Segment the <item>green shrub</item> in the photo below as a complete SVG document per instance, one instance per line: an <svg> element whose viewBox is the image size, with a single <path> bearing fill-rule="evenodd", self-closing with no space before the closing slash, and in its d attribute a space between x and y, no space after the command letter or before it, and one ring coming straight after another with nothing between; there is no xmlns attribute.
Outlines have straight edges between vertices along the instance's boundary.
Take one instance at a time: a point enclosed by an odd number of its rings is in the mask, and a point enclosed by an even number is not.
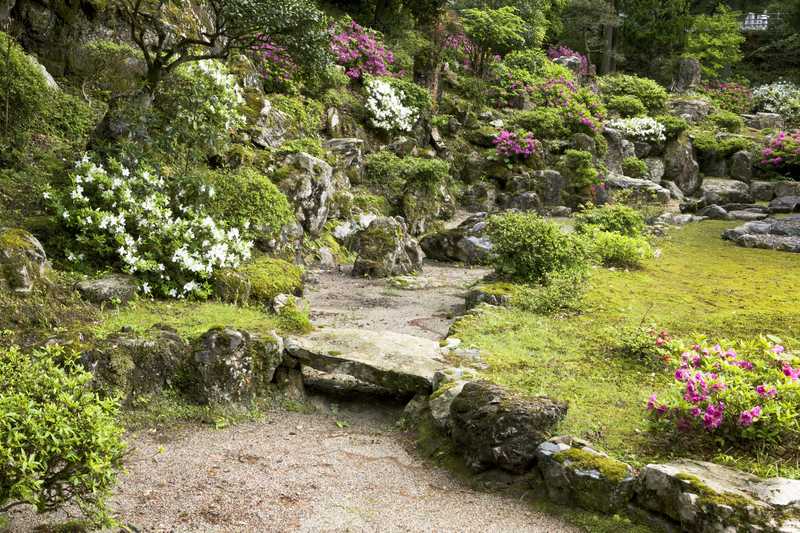
<svg viewBox="0 0 800 533"><path fill-rule="evenodd" d="M599 170L595 167L593 155L589 152L580 150L568 149L559 163L559 169L562 173L569 181L568 185L573 194L585 196L585 189L599 183Z"/></svg>
<svg viewBox="0 0 800 533"><path fill-rule="evenodd" d="M637 97L629 95L623 95L621 96L611 96L606 104L607 107L610 112L614 112L624 118L643 116L647 114L647 110L642 102Z"/></svg>
<svg viewBox="0 0 800 533"><path fill-rule="evenodd" d="M619 204L613 204L600 207L591 206L575 216L575 223L576 231L580 233L590 233L596 230L617 233L621 235L636 237L643 234L645 227L645 220L638 211L630 207Z"/></svg>
<svg viewBox="0 0 800 533"><path fill-rule="evenodd" d="M615 356L638 363L644 363L650 367L662 367L669 356L669 351L671 338L666 331L658 332L654 327L641 325L622 327L614 333L614 338L610 342L612 346L612 351Z"/></svg>
<svg viewBox="0 0 800 533"><path fill-rule="evenodd" d="M754 142L747 137L731 135L719 136L715 131L698 129L693 129L691 132L692 143L695 149L702 154L713 156L728 157L739 151L746 150L752 150L754 147Z"/></svg>
<svg viewBox="0 0 800 533"><path fill-rule="evenodd" d="M215 189L215 194L209 199L208 212L214 217L232 227L248 228L247 233L262 239L272 239L278 237L282 228L295 220L293 210L287 198L268 178L252 168L245 167L235 172L216 172L209 175L209 184Z"/></svg>
<svg viewBox="0 0 800 533"><path fill-rule="evenodd" d="M545 64L549 61L545 52L539 48L527 48L519 50L515 50L506 55L503 59L503 63L509 68L526 70L533 75L541 75L545 67Z"/></svg>
<svg viewBox="0 0 800 533"><path fill-rule="evenodd" d="M585 234L588 241L588 246L592 254L599 263L607 267L638 268L645 259L652 257L652 249L646 238L624 235L619 233L597 230Z"/></svg>
<svg viewBox="0 0 800 533"><path fill-rule="evenodd" d="M288 300L278 313L279 321L283 330L291 333L300 334L306 334L312 331L313 328L310 319L308 307L302 307L296 297L290 296Z"/></svg>
<svg viewBox="0 0 800 533"><path fill-rule="evenodd" d="M744 122L740 115L727 111L720 111L713 114L709 117L710 122L714 124L718 128L731 133L739 133L744 127Z"/></svg>
<svg viewBox="0 0 800 533"><path fill-rule="evenodd" d="M287 122L290 127L289 135L295 137L312 137L319 134L322 127L323 121L324 109L321 103L314 99L296 96L290 96L279 94L274 94L269 96L269 100L274 108L288 115L289 119Z"/></svg>
<svg viewBox="0 0 800 533"><path fill-rule="evenodd" d="M396 90L402 91L404 95L403 102L404 106L412 107L419 110L420 116L425 117L430 115L432 107L432 101L430 93L427 89L407 79L391 77L380 78L387 82Z"/></svg>
<svg viewBox="0 0 800 533"><path fill-rule="evenodd" d="M665 127L665 136L669 141L678 137L689 128L689 123L684 118L672 115L660 115L654 118Z"/></svg>
<svg viewBox="0 0 800 533"><path fill-rule="evenodd" d="M107 100L116 95L132 94L141 87L145 73L144 62L141 51L128 44L105 39L98 39L89 42L77 50L75 60L71 63L78 82L84 90L93 96Z"/></svg>
<svg viewBox="0 0 800 533"><path fill-rule="evenodd" d="M654 115L664 110L668 97L668 93L663 87L653 80L632 75L620 74L615 74L599 77L599 86L604 99L610 100L613 96L634 96L644 105L650 115Z"/></svg>
<svg viewBox="0 0 800 533"><path fill-rule="evenodd" d="M401 199L408 186L418 187L424 185L436 186L444 184L449 176L449 164L443 160L412 157L401 158L389 151L385 150L366 156L363 181L370 191L384 196L389 203L396 206Z"/></svg>
<svg viewBox="0 0 800 533"><path fill-rule="evenodd" d="M276 149L274 153L281 156L303 152L313 156L319 159L328 160L332 159L331 154L323 147L320 139L313 137L304 137L302 138L289 140L280 145L280 147Z"/></svg>
<svg viewBox="0 0 800 533"><path fill-rule="evenodd" d="M0 350L0 474L0 509L17 504L30 504L40 512L52 511L70 503L76 504L83 513L100 524L110 522L104 504L115 485L117 471L121 468L125 446L122 440L123 429L116 422L119 407L116 398L101 399L91 388L92 375L81 368L76 358L54 346L25 355L13 347Z"/></svg>
<svg viewBox="0 0 800 533"><path fill-rule="evenodd" d="M533 110L515 113L511 118L510 122L512 126L529 131L538 139L554 139L563 138L569 135L569 130L564 121L561 110L549 107L540 107Z"/></svg>
<svg viewBox="0 0 800 533"><path fill-rule="evenodd" d="M623 175L635 178L642 178L648 174L649 170L646 163L640 159L634 156L624 158L622 165Z"/></svg>
<svg viewBox="0 0 800 533"><path fill-rule="evenodd" d="M512 280L535 283L545 282L550 274L586 267L585 247L577 236L565 233L556 224L547 221L535 214L510 212L504 214L492 216L487 223L487 233L493 245L493 263L498 274L502 277Z"/></svg>
<svg viewBox="0 0 800 533"><path fill-rule="evenodd" d="M577 312L583 309L586 290L587 270L583 268L576 268L563 271L552 272L547 275L540 286L525 286L512 296L512 305L533 313L548 315L567 312Z"/></svg>

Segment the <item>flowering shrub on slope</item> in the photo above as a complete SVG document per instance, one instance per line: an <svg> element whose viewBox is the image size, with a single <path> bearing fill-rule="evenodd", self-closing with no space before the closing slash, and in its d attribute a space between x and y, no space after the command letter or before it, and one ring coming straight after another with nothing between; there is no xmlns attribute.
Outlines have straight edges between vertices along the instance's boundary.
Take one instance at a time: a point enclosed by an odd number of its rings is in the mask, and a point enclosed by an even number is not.
<svg viewBox="0 0 800 533"><path fill-rule="evenodd" d="M660 142L666 140L666 127L654 119L649 117L635 117L631 118L611 120L608 124L610 128L618 130L623 136L645 142Z"/></svg>
<svg viewBox="0 0 800 533"><path fill-rule="evenodd" d="M527 159L538 152L539 144L534 137L532 133L526 132L515 132L507 130L502 130L493 140L496 150L497 156L504 159L509 162L515 159Z"/></svg>
<svg viewBox="0 0 800 533"><path fill-rule="evenodd" d="M766 140L766 144L761 153L762 157L760 163L764 166L784 173L789 176L800 177L800 130L796 130L792 132L781 131Z"/></svg>
<svg viewBox="0 0 800 533"><path fill-rule="evenodd" d="M336 62L344 67L346 75L352 79L362 79L365 75L380 76L388 75L390 66L394 63L394 54L384 46L375 32L365 29L354 21L350 21L343 29L335 34L332 40L331 48Z"/></svg>
<svg viewBox="0 0 800 533"><path fill-rule="evenodd" d="M298 66L293 60L286 48L274 43L263 35L259 42L253 48L259 74L264 82L265 90L269 92L291 92L294 76L298 70Z"/></svg>
<svg viewBox="0 0 800 533"><path fill-rule="evenodd" d="M584 88L579 88L576 83L568 79L561 77L552 79L540 84L533 89L532 96L533 102L538 106L559 109L566 125L574 132L581 132L591 134L599 133L602 129L602 123L605 118L606 111L596 94Z"/></svg>
<svg viewBox="0 0 800 533"><path fill-rule="evenodd" d="M574 57L580 59L580 74L584 75L588 75L589 71L589 62L587 56L586 56L563 45L555 47L550 47L548 50L547 55L549 59L554 60L563 57Z"/></svg>
<svg viewBox="0 0 800 533"><path fill-rule="evenodd" d="M52 198L54 206L67 228L73 235L78 249L68 252L68 259L76 261L86 258L96 260L102 264L115 263L124 271L141 279L141 293L173 297L206 296L209 289L208 282L217 269L234 268L250 257L252 243L244 240L238 228L226 228L206 214L202 208L183 204L184 190L171 195L163 178L141 168L131 170L112 160L106 168L85 157L75 165L66 194ZM213 189L201 185L201 192L210 197L214 195Z"/></svg>
<svg viewBox="0 0 800 533"><path fill-rule="evenodd" d="M411 131L419 116L419 109L405 104L406 95L403 91L394 87L384 80L374 78L368 80L366 86L368 96L366 102L366 108L370 115L371 122L374 127L388 131Z"/></svg>
<svg viewBox="0 0 800 533"><path fill-rule="evenodd" d="M754 105L757 110L780 114L789 121L800 120L800 87L790 82L784 81L777 82L760 86L753 90L753 101Z"/></svg>
<svg viewBox="0 0 800 533"><path fill-rule="evenodd" d="M704 84L702 88L702 93L710 97L717 106L726 111L741 114L750 112L753 106L753 93L747 86L732 82L715 82Z"/></svg>
<svg viewBox="0 0 800 533"><path fill-rule="evenodd" d="M709 432L729 443L741 443L745 441L763 441L788 444L800 438L800 358L786 350L781 344L774 344L763 338L724 347L720 344L698 343L683 351L673 359L674 381L669 393L662 399L653 394L646 405L654 428L686 432Z"/></svg>

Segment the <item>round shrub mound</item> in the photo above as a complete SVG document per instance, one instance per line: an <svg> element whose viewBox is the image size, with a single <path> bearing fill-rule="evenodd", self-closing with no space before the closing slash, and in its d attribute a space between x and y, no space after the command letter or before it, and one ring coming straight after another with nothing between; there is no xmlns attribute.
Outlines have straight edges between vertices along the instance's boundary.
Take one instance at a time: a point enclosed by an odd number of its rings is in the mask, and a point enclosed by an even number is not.
<svg viewBox="0 0 800 533"><path fill-rule="evenodd" d="M634 237L641 236L645 228L645 220L641 213L630 207L619 204L596 207L590 206L575 217L576 232L587 234L596 230Z"/></svg>
<svg viewBox="0 0 800 533"><path fill-rule="evenodd" d="M624 95L622 96L614 96L608 99L607 108L610 112L614 112L624 118L647 115L647 110L642 102L637 97L629 95Z"/></svg>
<svg viewBox="0 0 800 533"><path fill-rule="evenodd" d="M646 239L642 237L635 237L607 231L595 231L587 236L590 249L597 262L607 267L636 268L640 266L643 260L652 257L652 248Z"/></svg>
<svg viewBox="0 0 800 533"><path fill-rule="evenodd" d="M27 355L13 347L0 351L0 511L22 504L30 504L40 512L51 511L69 503L74 503L89 517L99 523L107 522L105 502L116 482L116 473L121 467L125 446L122 440L123 429L116 423L119 405L116 399L102 399L89 387L93 376L78 366L78 362L59 347L52 347Z"/></svg>
<svg viewBox="0 0 800 533"><path fill-rule="evenodd" d="M668 93L663 87L653 80L632 75L618 74L600 77L599 80L599 87L604 98L609 100L614 97L623 96L632 96L637 98L645 107L650 114L656 114L664 109L668 98Z"/></svg>
<svg viewBox="0 0 800 533"><path fill-rule="evenodd" d="M646 163L637 157L626 157L623 161L622 165L623 175L635 178L641 178L648 174L648 168Z"/></svg>
<svg viewBox="0 0 800 533"><path fill-rule="evenodd" d="M500 276L511 280L534 283L545 283L549 275L555 272L563 272L582 269L586 266L586 255L584 246L577 236L565 233L554 223L546 221L536 214L511 212L493 216L488 220L487 231L493 246L493 260L496 271Z"/></svg>
<svg viewBox="0 0 800 533"><path fill-rule="evenodd" d="M208 209L211 216L233 227L249 227L251 232L256 231L260 238L275 238L280 234L281 228L294 222L294 214L287 197L266 176L251 168L243 168L237 172L225 173L215 173L209 176L211 185L216 192L209 202Z"/></svg>
<svg viewBox="0 0 800 533"><path fill-rule="evenodd" d="M302 291L303 284L302 280L303 268L280 259L264 257L241 267L240 271L248 278L252 285L251 299L262 303L271 304L275 297L280 294L295 294Z"/></svg>

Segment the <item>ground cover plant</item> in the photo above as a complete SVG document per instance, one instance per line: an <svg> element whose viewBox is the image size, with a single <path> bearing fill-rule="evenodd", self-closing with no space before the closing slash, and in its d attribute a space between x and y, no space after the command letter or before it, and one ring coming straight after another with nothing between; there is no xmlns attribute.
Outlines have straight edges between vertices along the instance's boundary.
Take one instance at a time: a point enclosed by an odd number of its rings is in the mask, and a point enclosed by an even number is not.
<svg viewBox="0 0 800 533"><path fill-rule="evenodd" d="M582 314L548 316L514 309L492 308L457 322L453 334L485 351L490 368L485 374L489 379L527 393L549 395L570 401L568 415L556 431L586 438L614 456L637 465L689 455L739 467L765 475L800 476L800 460L792 449L758 444L744 449L705 442L701 445L663 446L657 434L651 433L646 408L651 393L661 397L673 387L674 373L636 358L620 356L614 349L632 328L646 327L656 333L646 339L654 345L659 331L665 330L675 338L690 338L695 334L705 334L708 339L752 339L771 334L781 338L786 346L796 345L800 322L791 293L800 276L793 255L768 251L769 262L764 262L764 251L741 249L719 240L718 235L730 222L710 222L686 227L670 240L658 243L661 255L644 260L641 269L627 272L602 269L593 271Z"/></svg>

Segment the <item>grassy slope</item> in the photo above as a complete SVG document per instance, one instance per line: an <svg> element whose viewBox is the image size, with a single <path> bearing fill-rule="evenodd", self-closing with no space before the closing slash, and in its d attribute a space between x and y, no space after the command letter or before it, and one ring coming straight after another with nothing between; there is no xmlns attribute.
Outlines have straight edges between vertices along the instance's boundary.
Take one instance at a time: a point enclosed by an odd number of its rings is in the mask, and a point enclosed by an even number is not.
<svg viewBox="0 0 800 533"><path fill-rule="evenodd" d="M667 384L670 378L632 363L614 359L605 348L617 327L646 321L677 335L699 333L730 338L765 333L777 334L785 339L800 338L800 309L796 303L800 289L800 255L740 248L720 239L721 231L732 224L725 222L704 222L673 231L670 239L661 243L662 256L649 261L641 271L627 272L598 269L593 277L587 311L579 316L560 318L539 316L512 309L493 309L476 318L466 318L456 326L456 335L484 350L491 368L486 375L489 379L532 394L545 394L570 401L569 414L557 431L585 437L618 457L637 464L669 456L669 448L656 447L648 434L643 408L648 395ZM746 459L738 458L742 465L759 471L800 477L800 465L765 460L748 466Z"/></svg>

